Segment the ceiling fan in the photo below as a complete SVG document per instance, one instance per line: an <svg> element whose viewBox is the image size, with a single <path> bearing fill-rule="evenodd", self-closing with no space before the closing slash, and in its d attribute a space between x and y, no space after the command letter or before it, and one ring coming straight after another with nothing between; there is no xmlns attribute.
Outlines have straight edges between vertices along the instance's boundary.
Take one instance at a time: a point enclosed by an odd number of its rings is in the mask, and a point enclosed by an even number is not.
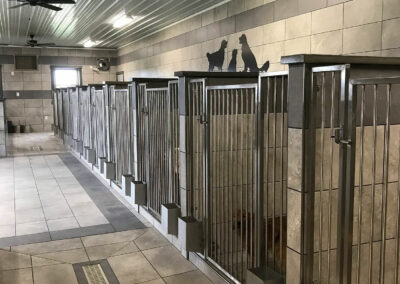
<svg viewBox="0 0 400 284"><path fill-rule="evenodd" d="M39 6L56 11L59 11L63 9L59 7L51 4L75 4L77 3L73 0L8 0L11 1L16 1L22 3L14 6L10 7L10 9L13 9L28 5L33 6Z"/></svg>
<svg viewBox="0 0 400 284"><path fill-rule="evenodd" d="M26 46L35 47L40 47L55 46L55 43L38 43L38 41L34 39L34 35L32 35L34 34L30 35L30 39L28 40L27 41Z"/></svg>

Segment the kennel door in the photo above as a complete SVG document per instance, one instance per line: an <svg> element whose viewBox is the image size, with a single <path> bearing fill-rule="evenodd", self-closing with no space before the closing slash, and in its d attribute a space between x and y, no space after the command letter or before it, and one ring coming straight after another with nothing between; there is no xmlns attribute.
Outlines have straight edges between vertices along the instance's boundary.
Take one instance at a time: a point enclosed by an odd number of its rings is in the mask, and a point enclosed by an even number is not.
<svg viewBox="0 0 400 284"><path fill-rule="evenodd" d="M352 92L349 92L349 73L347 65L316 67L312 69L313 90L312 97L312 105L314 116L310 124L310 128L315 129L315 140L309 142L315 145L315 157L309 157L309 162L314 163L315 187L313 207L308 209L314 211L314 234L309 236L313 238L314 263L313 270L313 278L316 283L350 283L352 255L353 209L354 191L354 152L355 134L352 115L354 106Z"/></svg>
<svg viewBox="0 0 400 284"><path fill-rule="evenodd" d="M204 165L206 193L205 197L206 203L206 256L209 261L233 280L245 283L247 269L258 266L260 248L258 247L261 228L257 220L260 210L258 201L260 196L257 190L256 174L257 170L256 156L257 152L256 130L257 108L257 84L245 84L232 86L210 86L206 87L205 99L206 115L201 118L202 122L205 126L205 154Z"/></svg>
<svg viewBox="0 0 400 284"><path fill-rule="evenodd" d="M150 89L146 89L146 108L147 115L146 148L147 168L146 172L147 176L148 204L148 208L156 217L160 217L161 211L161 204L170 203L169 188L170 184L169 180L170 170L170 149L169 120L170 111L169 110L169 103L168 88L162 88Z"/></svg>

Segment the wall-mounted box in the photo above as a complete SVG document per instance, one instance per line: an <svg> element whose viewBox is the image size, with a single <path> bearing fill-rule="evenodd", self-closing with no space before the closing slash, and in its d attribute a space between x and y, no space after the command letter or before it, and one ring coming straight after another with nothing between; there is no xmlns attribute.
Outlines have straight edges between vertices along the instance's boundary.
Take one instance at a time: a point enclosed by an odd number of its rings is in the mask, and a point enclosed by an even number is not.
<svg viewBox="0 0 400 284"><path fill-rule="evenodd" d="M132 181L131 184L132 198L133 204L140 205L146 205L147 203L147 185L141 181Z"/></svg>
<svg viewBox="0 0 400 284"><path fill-rule="evenodd" d="M133 176L131 175L122 175L122 190L125 196L131 196L131 183L133 180Z"/></svg>
<svg viewBox="0 0 400 284"><path fill-rule="evenodd" d="M168 234L171 234L177 236L178 234L178 219L180 216L181 208L174 203L169 203L167 204L162 204L161 209L161 222L163 230Z"/></svg>
<svg viewBox="0 0 400 284"><path fill-rule="evenodd" d="M76 140L75 143L76 148L75 149L79 154L83 154L83 141Z"/></svg>
<svg viewBox="0 0 400 284"><path fill-rule="evenodd" d="M115 163L111 162L105 162L104 167L104 174L105 178L111 180L115 180L115 175L116 177L115 170Z"/></svg>
<svg viewBox="0 0 400 284"><path fill-rule="evenodd" d="M203 223L190 216L185 216L187 217L182 217L178 218L178 238L181 245L184 250L192 252L203 252Z"/></svg>
<svg viewBox="0 0 400 284"><path fill-rule="evenodd" d="M248 269L247 272L247 278L246 282L248 283L261 284L283 284L284 282L283 276L269 268L265 267L260 267L262 268L256 268Z"/></svg>
<svg viewBox="0 0 400 284"><path fill-rule="evenodd" d="M93 149L87 148L86 152L87 162L91 164L95 164L96 160L96 151Z"/></svg>

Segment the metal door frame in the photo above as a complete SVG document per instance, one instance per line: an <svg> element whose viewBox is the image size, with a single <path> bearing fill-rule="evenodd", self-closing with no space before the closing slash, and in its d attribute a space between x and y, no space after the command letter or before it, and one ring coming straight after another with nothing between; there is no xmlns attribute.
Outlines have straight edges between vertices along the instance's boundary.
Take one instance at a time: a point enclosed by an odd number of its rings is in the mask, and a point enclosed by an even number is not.
<svg viewBox="0 0 400 284"><path fill-rule="evenodd" d="M211 150L210 131L210 120L211 116L210 109L210 95L208 90L250 89L254 88L254 119L255 125L253 125L255 138L254 141L254 155L253 166L254 168L253 177L255 185L254 192L254 200L256 224L258 224L258 234L256 238L254 251L256 252L256 266L260 266L263 258L262 255L261 243L263 228L262 229L263 206L261 206L263 198L262 175L263 170L262 159L262 136L260 131L262 126L261 111L261 96L258 83L247 83L235 85L231 84L227 85L217 85L207 86L207 79L202 79L203 83L202 106L200 122L202 124L203 140L203 204L204 208L203 213L203 233L205 240L204 253L203 258L217 268L227 277L232 281L236 283L241 283L237 279L223 268L215 261L209 257L210 253L208 243L212 225L211 217L210 194L211 189L210 178L210 154Z"/></svg>
<svg viewBox="0 0 400 284"><path fill-rule="evenodd" d="M337 268L336 272L337 278L339 284L350 284L352 271L352 250L353 228L354 189L355 159L356 131L355 113L357 104L354 89L349 83L350 73L350 65L340 65L317 67L312 68L312 74L324 72L340 72L340 92L339 115L339 129L336 130L335 136L330 137L339 145L339 178L338 201L337 248ZM312 75L312 97L315 98L314 77Z"/></svg>

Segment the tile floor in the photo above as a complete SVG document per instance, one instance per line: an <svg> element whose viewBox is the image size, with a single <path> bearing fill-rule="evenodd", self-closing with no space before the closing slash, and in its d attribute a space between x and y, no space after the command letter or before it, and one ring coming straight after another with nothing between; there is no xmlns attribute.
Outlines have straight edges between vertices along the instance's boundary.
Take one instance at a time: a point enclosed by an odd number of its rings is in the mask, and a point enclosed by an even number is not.
<svg viewBox="0 0 400 284"><path fill-rule="evenodd" d="M8 154L12 157L0 159L0 284L58 284L81 283L76 270L77 265L102 262L106 262L119 283L176 284L206 284L212 282L190 262L156 230L143 223L124 205L115 197L111 191L63 147L51 133L12 135ZM29 147L33 142L42 145L40 154Z"/></svg>
<svg viewBox="0 0 400 284"><path fill-rule="evenodd" d="M57 155L49 155L45 156L28 156L0 159L0 215L4 217L0 219L0 238L34 234L50 231L55 231L107 224L108 221L69 169Z"/></svg>
<svg viewBox="0 0 400 284"><path fill-rule="evenodd" d="M10 155L15 156L34 155L46 153L57 153L66 151L65 147L59 139L51 132L46 132L44 133L35 133L13 134L7 134L7 140L6 138L7 148L7 154Z"/></svg>
<svg viewBox="0 0 400 284"><path fill-rule="evenodd" d="M141 229L77 238L10 247L11 248L0 249L0 284L11 284L52 284L57 283L70 284L77 284L78 280L74 270L74 264L95 262L99 260L106 260L120 284L133 283L160 284L164 283L179 284L207 284L212 282L191 263L184 258L176 248L171 245L164 237L152 228Z"/></svg>

